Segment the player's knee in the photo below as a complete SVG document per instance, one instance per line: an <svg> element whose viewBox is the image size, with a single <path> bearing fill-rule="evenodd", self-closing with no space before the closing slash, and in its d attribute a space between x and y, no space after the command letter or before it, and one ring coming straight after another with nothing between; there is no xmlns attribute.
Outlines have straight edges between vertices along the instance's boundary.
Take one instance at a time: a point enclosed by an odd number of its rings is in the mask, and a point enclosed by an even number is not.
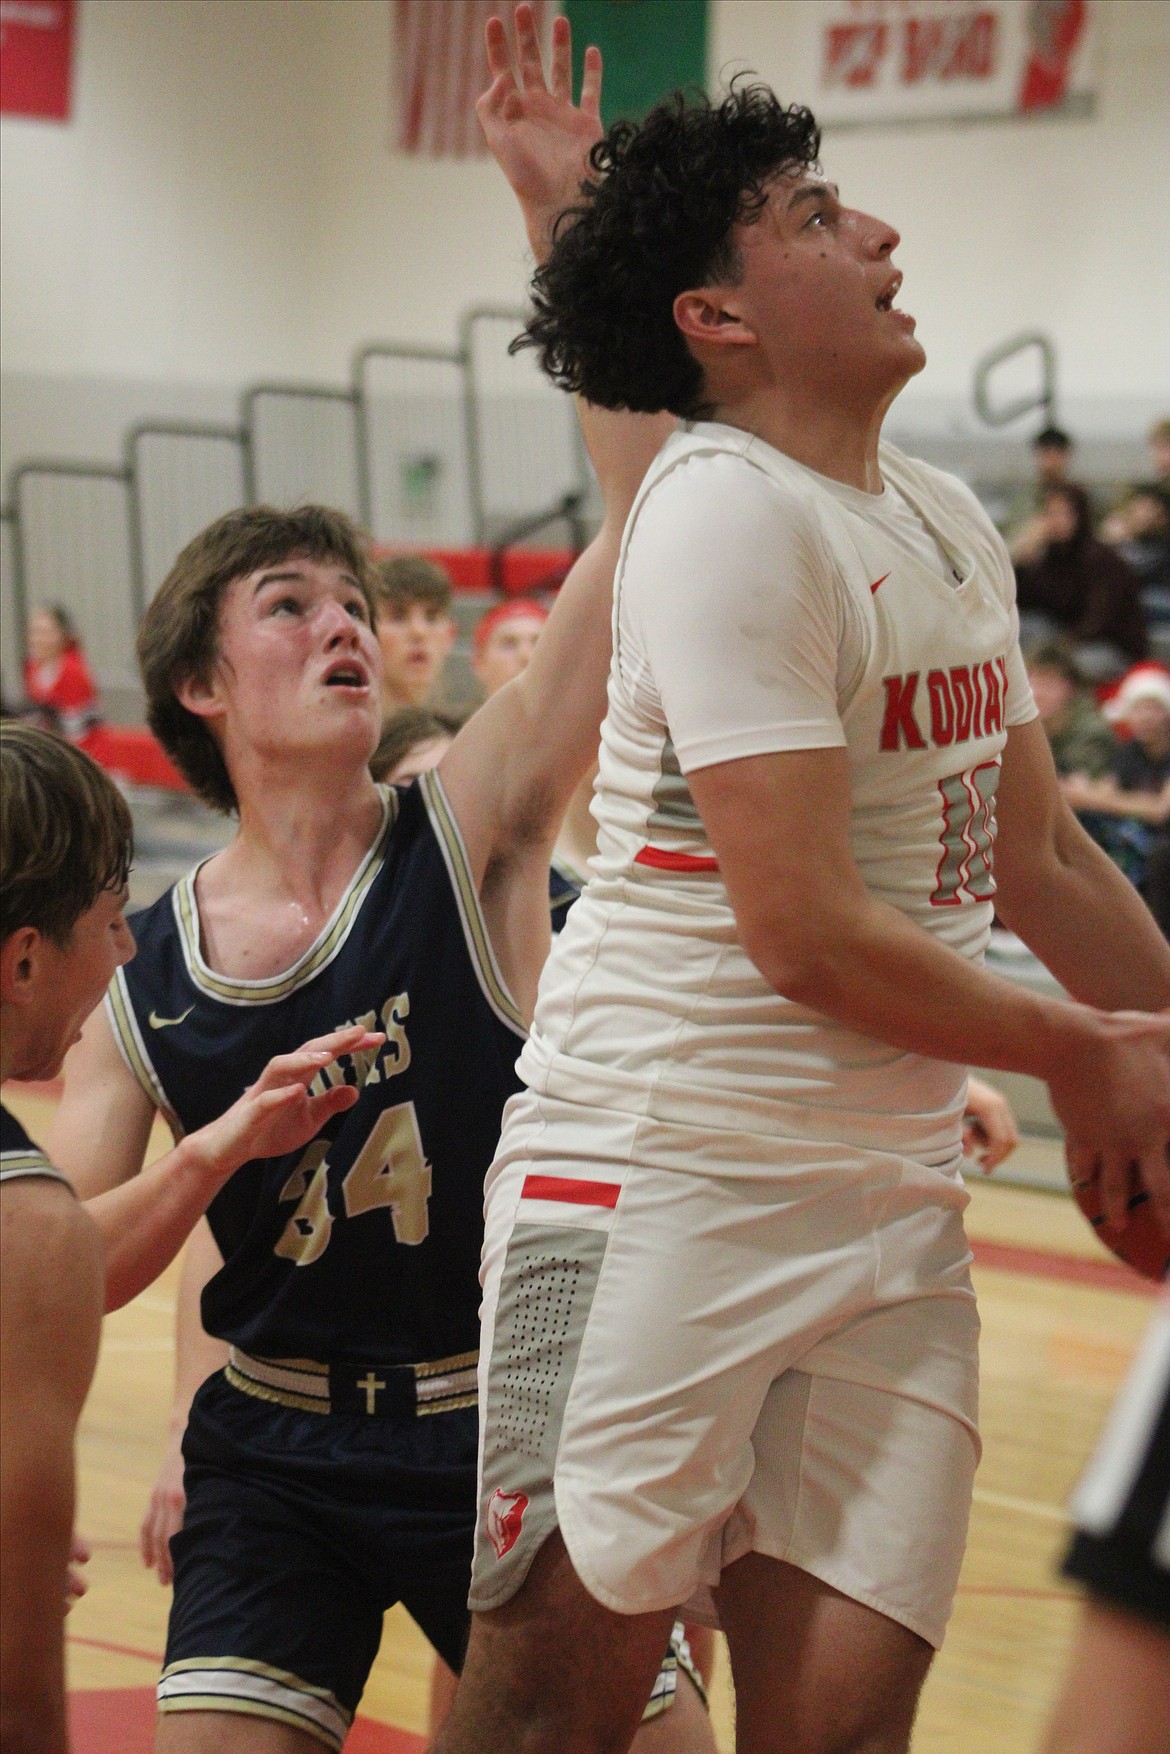
<svg viewBox="0 0 1170 1754"><path fill-rule="evenodd" d="M444 1754L463 1754L463 1725L474 1726L481 1738L490 1725L491 1744L524 1754L624 1754L635 1732L670 1632L669 1617L649 1616L634 1621L601 1608L578 1581L559 1536L548 1541L515 1597L501 1608L474 1616L466 1661L446 1735L437 1744Z"/></svg>
<svg viewBox="0 0 1170 1754"><path fill-rule="evenodd" d="M808 1754L908 1754L917 1698L885 1704L877 1702L863 1704L852 1722L835 1724L809 1743Z"/></svg>

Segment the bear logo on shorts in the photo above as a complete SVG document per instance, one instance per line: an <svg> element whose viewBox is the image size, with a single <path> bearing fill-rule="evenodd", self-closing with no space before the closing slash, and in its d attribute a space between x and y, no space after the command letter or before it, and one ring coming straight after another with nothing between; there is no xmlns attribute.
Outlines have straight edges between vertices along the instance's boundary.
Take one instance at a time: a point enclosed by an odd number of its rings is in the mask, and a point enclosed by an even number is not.
<svg viewBox="0 0 1170 1754"><path fill-rule="evenodd" d="M498 1557L502 1559L513 1547L520 1536L523 1517L530 1501L523 1492L508 1494L497 1488L488 1502L486 1517L487 1532Z"/></svg>

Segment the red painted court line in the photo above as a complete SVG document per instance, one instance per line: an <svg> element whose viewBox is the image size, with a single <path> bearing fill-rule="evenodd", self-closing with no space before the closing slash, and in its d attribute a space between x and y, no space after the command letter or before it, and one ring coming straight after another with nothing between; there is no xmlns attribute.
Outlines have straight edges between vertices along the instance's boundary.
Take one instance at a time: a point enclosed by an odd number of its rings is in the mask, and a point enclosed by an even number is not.
<svg viewBox="0 0 1170 1754"><path fill-rule="evenodd" d="M972 1239L971 1246L976 1265L1151 1298L1158 1296L1159 1287L1119 1261L1100 1261L1057 1252L1010 1244Z"/></svg>
<svg viewBox="0 0 1170 1754"><path fill-rule="evenodd" d="M620 1192L620 1184L616 1183L547 1176L530 1175L525 1178L521 1198L548 1200L615 1208Z"/></svg>
<svg viewBox="0 0 1170 1754"><path fill-rule="evenodd" d="M161 1653L147 1651L117 1643L70 1633L66 1633L66 1642L115 1654L123 1655L161 1665L163 1659Z"/></svg>

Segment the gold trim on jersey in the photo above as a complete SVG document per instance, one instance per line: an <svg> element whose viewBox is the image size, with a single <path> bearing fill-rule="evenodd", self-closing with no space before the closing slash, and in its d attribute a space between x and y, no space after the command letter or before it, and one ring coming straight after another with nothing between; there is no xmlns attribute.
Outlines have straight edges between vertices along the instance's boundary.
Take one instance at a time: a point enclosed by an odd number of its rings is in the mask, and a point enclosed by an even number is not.
<svg viewBox="0 0 1170 1754"><path fill-rule="evenodd" d="M418 782L451 882L472 963L484 995L496 1016L523 1037L527 1037L527 1027L505 983L491 944L462 835L437 771L433 769L421 775Z"/></svg>
<svg viewBox="0 0 1170 1754"><path fill-rule="evenodd" d="M128 991L124 968L119 968L110 983L105 998L106 1011L116 1043L126 1064L154 1108L161 1112L176 1140L182 1137L184 1130L168 1099L149 1056Z"/></svg>
<svg viewBox="0 0 1170 1754"><path fill-rule="evenodd" d="M54 1167L40 1150L31 1146L0 1152L0 1181L23 1179L46 1179L61 1182L72 1190L72 1184L62 1172Z"/></svg>
<svg viewBox="0 0 1170 1754"><path fill-rule="evenodd" d="M259 1399L313 1413L326 1414L333 1412L329 1364L305 1359L272 1360L254 1357L232 1346L224 1375L232 1386ZM477 1405L477 1350L417 1364L379 1367L355 1366L355 1381L358 1388L385 1389L385 1380L378 1380L377 1370L407 1370L414 1374L416 1416L420 1417ZM356 1371L364 1371L369 1382L357 1378ZM368 1409L375 1411L376 1401Z"/></svg>
<svg viewBox="0 0 1170 1754"><path fill-rule="evenodd" d="M160 1713L207 1710L266 1717L293 1725L340 1752L353 1717L330 1690L311 1684L294 1674L252 1659L231 1657L185 1658L165 1666L158 1683L158 1709Z"/></svg>
<svg viewBox="0 0 1170 1754"><path fill-rule="evenodd" d="M346 941L367 894L378 873L398 811L398 798L392 787L379 787L384 813L382 824L369 850L363 858L331 918L313 945L287 970L277 976L258 979L233 979L214 972L204 960L200 948L200 928L195 883L203 860L172 890L172 901L183 955L189 976L197 988L222 1003L237 1005L271 1004L285 998L309 982L338 955Z"/></svg>
<svg viewBox="0 0 1170 1754"><path fill-rule="evenodd" d="M225 1372L226 1380L234 1387L258 1398L310 1412L325 1413L331 1411L328 1366L308 1360L290 1360L276 1361L254 1358L232 1346Z"/></svg>

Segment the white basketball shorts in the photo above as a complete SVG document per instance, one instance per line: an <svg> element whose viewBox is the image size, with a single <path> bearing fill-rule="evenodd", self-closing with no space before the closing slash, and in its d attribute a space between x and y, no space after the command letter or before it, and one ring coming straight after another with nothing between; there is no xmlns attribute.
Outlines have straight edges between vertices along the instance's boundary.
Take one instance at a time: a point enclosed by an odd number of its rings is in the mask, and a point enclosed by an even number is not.
<svg viewBox="0 0 1170 1754"><path fill-rule="evenodd" d="M670 1125L524 1092L512 1100L487 1188L480 1371L480 1505L470 1606L489 1611L514 1595L544 1539L558 1526L580 1580L600 1603L628 1615L687 1604L687 1617L712 1619L711 1591L724 1567L751 1550L792 1563L939 1645L952 1607L980 1446L977 1431L977 1319L961 1213L968 1199L957 1171L848 1147Z"/></svg>

